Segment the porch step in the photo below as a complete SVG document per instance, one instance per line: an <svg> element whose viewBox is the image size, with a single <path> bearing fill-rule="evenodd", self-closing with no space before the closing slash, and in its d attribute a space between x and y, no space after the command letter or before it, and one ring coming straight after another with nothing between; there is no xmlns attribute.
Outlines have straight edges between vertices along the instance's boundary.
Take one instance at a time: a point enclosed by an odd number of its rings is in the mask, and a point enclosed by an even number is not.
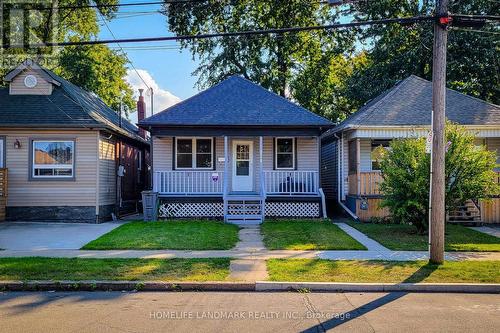
<svg viewBox="0 0 500 333"><path fill-rule="evenodd" d="M476 204L472 200L468 200L463 206L459 207L454 211L450 211L448 215L448 220L451 222L481 222L481 212Z"/></svg>
<svg viewBox="0 0 500 333"><path fill-rule="evenodd" d="M265 203L264 199L257 195L230 195L225 198L225 221L229 223L240 224L259 224L263 222L263 206Z"/></svg>

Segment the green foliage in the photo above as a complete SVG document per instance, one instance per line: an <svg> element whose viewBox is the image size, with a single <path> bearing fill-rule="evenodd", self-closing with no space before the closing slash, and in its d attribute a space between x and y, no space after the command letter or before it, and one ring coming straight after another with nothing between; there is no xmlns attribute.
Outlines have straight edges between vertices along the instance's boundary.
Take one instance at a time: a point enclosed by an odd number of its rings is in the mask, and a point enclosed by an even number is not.
<svg viewBox="0 0 500 333"><path fill-rule="evenodd" d="M346 93L349 89L346 78L350 77L354 71L366 65L367 61L366 55L362 53L354 57L350 58L342 54L332 53L328 52L320 55L319 59L309 60L303 70L299 72L292 82L291 86L294 98L303 106L308 109L327 118L337 122L344 120L346 116L354 112L360 105L357 100L348 98Z"/></svg>
<svg viewBox="0 0 500 333"><path fill-rule="evenodd" d="M394 24L381 26L373 26L360 32L360 41L373 45L366 51L371 65L356 71L348 79L348 88L347 97L363 103L384 91L411 74L430 80L432 75L432 63L433 29L432 22L409 25ZM483 29L484 33L473 32L464 28L453 28L449 30L448 45L447 86L460 92L498 104L500 100L500 86L498 49L495 45L497 40L498 26L488 24ZM353 15L361 20L373 20L394 17L403 17L425 15L433 15L435 1L425 0L382 0L378 1L362 1L353 6ZM451 1L449 12L454 13L496 15L500 8L498 2L487 0L472 0L468 1Z"/></svg>
<svg viewBox="0 0 500 333"><path fill-rule="evenodd" d="M428 211L430 155L425 152L425 138L407 138L394 140L382 158L380 165L384 180L381 184L381 191L385 195L381 205L388 208L396 221L415 225L419 233L425 232L428 224ZM448 148L446 154L446 207L448 211L462 204L468 199L486 199L499 193L499 188L494 179L495 174L493 169L496 165L496 154L487 150L485 146L475 146L475 136L460 126L448 123L446 129L446 139L448 143Z"/></svg>
<svg viewBox="0 0 500 333"><path fill-rule="evenodd" d="M200 65L193 74L199 75L198 86L204 88L215 84L234 74L239 74L285 97L289 84L307 60L318 56L322 49L336 50L337 55L347 47L351 47L353 41L350 32L336 32L316 31L312 32L289 33L269 35L228 37L224 38L187 40L181 41L182 46L190 49L194 57L199 57ZM333 22L337 16L337 12L313 0L291 0L287 1L277 0L264 1L260 0L209 0L201 3L171 4L165 6L169 29L179 35L258 30L277 28L314 26Z"/></svg>
<svg viewBox="0 0 500 333"><path fill-rule="evenodd" d="M60 53L59 66L56 70L57 73L66 79L79 86L98 95L106 104L116 110L120 109L120 102L123 93L123 103L130 108L134 107L133 92L131 88L124 79L127 73L127 59L119 53L110 49L106 46L102 45L94 45L92 46L77 46L67 47Z"/></svg>
<svg viewBox="0 0 500 333"><path fill-rule="evenodd" d="M121 95L124 94L124 103L131 108L134 107L131 89L124 79L126 72L126 58L122 55L103 45L97 46L28 48L18 49L5 49L0 52L0 60L4 65L0 70L0 76L4 76L10 69L9 68L17 65L26 59L33 59L75 84L95 93L113 108L117 110L119 106ZM49 10L35 10L31 11L28 19L31 24L29 30L30 38L24 38L24 43L47 43L54 42L88 40L95 39L99 32L99 20L112 18L118 7L102 7L97 10L93 8ZM53 4L58 7L77 5L99 4L113 5L118 4L119 0L97 0L93 1L67 0L61 0ZM35 0L28 3L22 3L20 8L36 8L38 4L47 7L47 1ZM3 21L5 31L15 31L10 28L11 24L22 24L22 22L16 22L12 17ZM14 34L14 38L10 41L11 33L7 41L16 45L23 36L18 36ZM4 66L7 62L11 66ZM41 24L33 24L37 21Z"/></svg>

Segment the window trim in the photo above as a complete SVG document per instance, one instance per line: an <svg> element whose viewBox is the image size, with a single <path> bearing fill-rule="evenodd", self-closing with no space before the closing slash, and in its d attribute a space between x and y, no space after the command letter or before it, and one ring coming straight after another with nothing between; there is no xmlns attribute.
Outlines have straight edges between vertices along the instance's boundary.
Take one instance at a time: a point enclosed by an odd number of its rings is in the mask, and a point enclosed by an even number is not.
<svg viewBox="0 0 500 333"><path fill-rule="evenodd" d="M39 138L29 138L29 181L76 181L76 138L60 138L62 137L54 138L50 137L46 138L43 137ZM72 176L59 176L61 175L53 176L35 176L34 173L35 169L34 158L34 142L72 142L73 146L73 151Z"/></svg>
<svg viewBox="0 0 500 333"><path fill-rule="evenodd" d="M214 160L214 137L175 137L174 151L173 153L175 162L174 165L176 170L214 170L215 161ZM210 140L210 155L211 163L210 167L196 167L196 155L197 139ZM191 140L192 144L191 154L192 156L192 167L179 167L178 164L177 152L178 144L178 140ZM209 154L207 153L201 153L204 154ZM184 153L187 154L189 153Z"/></svg>
<svg viewBox="0 0 500 333"><path fill-rule="evenodd" d="M274 161L275 169L278 170L295 170L296 168L296 145L295 138L293 137L275 137L274 157ZM292 167L280 167L279 168L277 159L278 155L278 147L279 145L277 141L281 139L291 139L292 141ZM289 153L284 153L287 154L291 154Z"/></svg>

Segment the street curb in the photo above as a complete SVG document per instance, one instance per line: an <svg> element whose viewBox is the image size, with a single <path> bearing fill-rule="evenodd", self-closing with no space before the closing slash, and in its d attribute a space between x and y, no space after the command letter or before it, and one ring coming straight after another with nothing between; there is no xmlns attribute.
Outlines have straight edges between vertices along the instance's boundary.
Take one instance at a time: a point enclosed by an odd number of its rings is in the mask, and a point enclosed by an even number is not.
<svg viewBox="0 0 500 333"><path fill-rule="evenodd" d="M500 284L451 283L340 283L318 282L280 282L256 281L255 291L312 291L335 292L395 292L399 291L410 292L433 292L466 293L500 293Z"/></svg>
<svg viewBox="0 0 500 333"><path fill-rule="evenodd" d="M0 281L0 291L255 291L255 283L233 282L171 282L149 281L97 281L87 280L85 281Z"/></svg>
<svg viewBox="0 0 500 333"><path fill-rule="evenodd" d="M500 284L445 283L340 283L318 282L273 282L269 281L245 282L172 282L148 281L97 281L87 280L85 281L0 281L0 291L170 291L228 291L265 292L301 291L336 292L429 292L452 293L500 293Z"/></svg>

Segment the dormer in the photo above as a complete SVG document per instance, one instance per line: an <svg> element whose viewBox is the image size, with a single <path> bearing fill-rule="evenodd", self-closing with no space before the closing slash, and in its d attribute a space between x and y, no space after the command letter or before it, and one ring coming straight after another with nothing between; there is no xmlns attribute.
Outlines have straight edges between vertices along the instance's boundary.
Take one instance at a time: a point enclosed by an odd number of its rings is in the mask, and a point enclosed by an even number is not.
<svg viewBox="0 0 500 333"><path fill-rule="evenodd" d="M9 95L51 95L54 87L60 85L60 83L52 78L47 72L37 64L31 60L26 60L16 68L10 72L4 77L4 81L9 82Z"/></svg>

